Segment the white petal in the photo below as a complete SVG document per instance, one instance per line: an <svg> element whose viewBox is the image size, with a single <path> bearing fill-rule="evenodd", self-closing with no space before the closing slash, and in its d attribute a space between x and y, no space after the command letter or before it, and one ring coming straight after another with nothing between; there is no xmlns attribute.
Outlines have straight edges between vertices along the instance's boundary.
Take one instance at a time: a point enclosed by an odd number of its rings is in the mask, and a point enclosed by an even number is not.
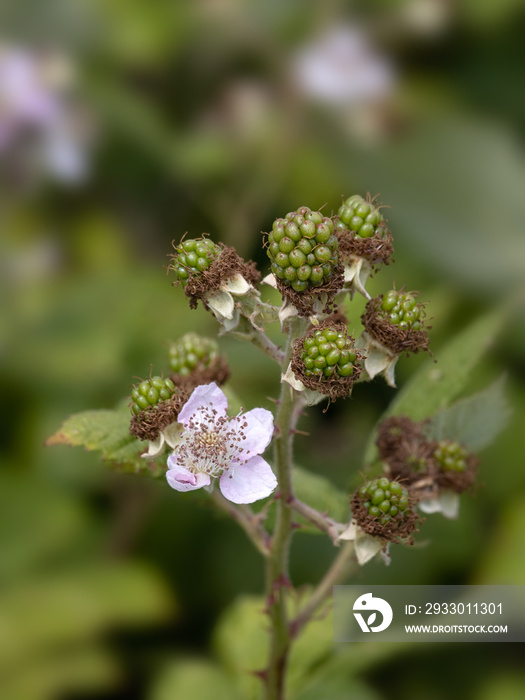
<svg viewBox="0 0 525 700"><path fill-rule="evenodd" d="M161 434L164 438L166 443L173 449L181 442L182 438L183 427L181 423L174 421L174 422L165 427L161 432Z"/></svg>
<svg viewBox="0 0 525 700"><path fill-rule="evenodd" d="M172 454L168 459L168 466L171 467L166 473L167 480L170 487L180 492L186 492L196 490L210 484L210 475L203 473L194 473L182 466L175 463L175 458Z"/></svg>
<svg viewBox="0 0 525 700"><path fill-rule="evenodd" d="M278 316L279 320L281 324L281 329L283 329L285 324L289 319L294 317L298 315L297 310L289 300L288 298L285 298L283 303L279 311Z"/></svg>
<svg viewBox="0 0 525 700"><path fill-rule="evenodd" d="M367 299L370 300L371 298L370 294L366 291L365 286L367 280L371 270L370 265L363 259L359 259L357 266L356 277L355 275L354 284L355 289Z"/></svg>
<svg viewBox="0 0 525 700"><path fill-rule="evenodd" d="M459 494L451 491L445 491L440 494L439 499L441 506L441 511L443 515L447 518L452 519L457 519L459 512L459 507L460 501Z"/></svg>
<svg viewBox="0 0 525 700"><path fill-rule="evenodd" d="M366 533L358 529L358 530L355 540L355 548L357 560L360 565L364 565L383 549L383 544L381 540Z"/></svg>
<svg viewBox="0 0 525 700"><path fill-rule="evenodd" d="M262 454L272 439L274 430L273 417L271 412L262 408L255 408L246 413L232 419L229 424L229 430L233 428L237 433L237 437L241 440L235 444L243 450L241 457L243 461L257 455Z"/></svg>
<svg viewBox="0 0 525 700"><path fill-rule="evenodd" d="M287 382L291 387L297 391L301 392L305 390L305 386L301 381L296 378L291 367L290 363L285 373L281 375L281 381Z"/></svg>
<svg viewBox="0 0 525 700"><path fill-rule="evenodd" d="M386 566L389 566L391 563L390 546L390 542L388 542L385 548L381 550L381 551L380 555L384 562Z"/></svg>
<svg viewBox="0 0 525 700"><path fill-rule="evenodd" d="M161 431L155 441L150 440L148 444L148 452L143 454L142 457L146 459L152 459L156 457L164 450L165 443L165 439Z"/></svg>
<svg viewBox="0 0 525 700"><path fill-rule="evenodd" d="M221 289L220 289L206 297L205 302L215 315L219 321L226 319L233 319L234 303L233 298L229 292Z"/></svg>
<svg viewBox="0 0 525 700"><path fill-rule="evenodd" d="M244 464L234 465L220 477L220 490L226 498L234 503L241 504L253 503L270 495L277 485L277 480L270 466L263 458L256 456Z"/></svg>
<svg viewBox="0 0 525 700"><path fill-rule="evenodd" d="M217 411L217 417L225 416L228 404L227 399L223 391L218 387L216 383L209 383L211 384L198 386L193 392L181 411L178 417L178 422L187 427L190 420L195 424L199 424L199 415L205 408L208 412L212 410Z"/></svg>
<svg viewBox="0 0 525 700"><path fill-rule="evenodd" d="M419 501L418 505L419 509L426 514L442 513L444 517L451 519L457 519L459 512L459 495L451 491L443 491L436 499Z"/></svg>
<svg viewBox="0 0 525 700"><path fill-rule="evenodd" d="M355 260L349 265L345 263L344 270L344 283L349 285L353 281L357 273L357 261Z"/></svg>
<svg viewBox="0 0 525 700"><path fill-rule="evenodd" d="M271 273L262 279L262 283L266 284L270 286L275 289L277 289L277 285L275 276Z"/></svg>
<svg viewBox="0 0 525 700"><path fill-rule="evenodd" d="M226 318L221 318L218 316L216 316L217 320L221 323L221 328L219 331L219 337L234 330L239 324L240 314L238 309L234 308L232 316L230 319Z"/></svg>
<svg viewBox="0 0 525 700"><path fill-rule="evenodd" d="M371 379L386 369L393 358L383 350L376 347L369 347L367 355L365 359L365 368Z"/></svg>
<svg viewBox="0 0 525 700"><path fill-rule="evenodd" d="M392 387L392 388L396 388L395 379L395 368L399 357L397 354L391 361L385 371L384 374L385 379L388 385Z"/></svg>
<svg viewBox="0 0 525 700"><path fill-rule="evenodd" d="M357 528L355 521L351 521L348 526L339 536L339 540L356 540Z"/></svg>
<svg viewBox="0 0 525 700"><path fill-rule="evenodd" d="M316 405L322 401L328 399L328 395L306 388L305 388L303 393L303 397L307 406L312 406Z"/></svg>
<svg viewBox="0 0 525 700"><path fill-rule="evenodd" d="M233 294L239 295L243 295L250 291L252 285L244 279L240 273L236 273L235 275L222 283L221 288L222 289Z"/></svg>

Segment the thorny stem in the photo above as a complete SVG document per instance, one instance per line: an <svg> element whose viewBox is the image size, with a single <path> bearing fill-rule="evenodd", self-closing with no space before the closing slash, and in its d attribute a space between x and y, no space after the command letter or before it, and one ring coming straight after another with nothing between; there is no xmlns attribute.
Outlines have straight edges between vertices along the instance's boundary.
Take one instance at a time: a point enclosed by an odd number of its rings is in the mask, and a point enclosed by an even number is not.
<svg viewBox="0 0 525 700"><path fill-rule="evenodd" d="M243 317L239 320L239 329L232 334L237 335L248 341L281 366L284 360L285 354L279 347L274 344L262 330L255 327L251 323L247 318Z"/></svg>
<svg viewBox="0 0 525 700"><path fill-rule="evenodd" d="M296 636L301 630L311 619L315 613L332 593L332 587L344 581L350 573L355 563L354 550L354 541L347 541L341 548L329 569L301 611L290 624L290 628L292 636Z"/></svg>
<svg viewBox="0 0 525 700"><path fill-rule="evenodd" d="M315 509L294 497L290 500L290 507L295 511L317 527L320 530L327 533L335 544L339 535L347 526L338 522L327 516L321 513Z"/></svg>
<svg viewBox="0 0 525 700"><path fill-rule="evenodd" d="M261 518L256 514L247 506L242 506L238 507L224 497L218 491L214 490L211 495L216 504L230 515L241 526L260 553L266 557L270 551L270 537L268 533L261 524Z"/></svg>
<svg viewBox="0 0 525 700"><path fill-rule="evenodd" d="M286 586L290 585L288 569L289 549L292 532L292 512L290 503L293 498L292 483L292 446L294 434L295 421L299 418L300 412L297 408L297 394L287 383L282 382L277 412L275 420L276 436L274 440L274 462L277 473L280 497L277 502L277 516L270 554L267 561L267 604L271 627L269 658L266 676L266 700L284 700L284 682L291 638L286 606L285 593ZM283 374L290 361L294 340L304 332L307 322L304 318L291 319L287 346L282 365Z"/></svg>

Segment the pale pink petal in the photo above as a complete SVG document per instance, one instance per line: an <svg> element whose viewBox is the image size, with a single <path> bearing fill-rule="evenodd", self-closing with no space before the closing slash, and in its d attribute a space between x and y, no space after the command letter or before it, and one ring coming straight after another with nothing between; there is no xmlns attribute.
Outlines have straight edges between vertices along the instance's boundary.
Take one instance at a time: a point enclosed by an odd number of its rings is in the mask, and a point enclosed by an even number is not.
<svg viewBox="0 0 525 700"><path fill-rule="evenodd" d="M257 455L244 464L235 464L220 477L220 488L222 493L226 498L234 503L241 504L253 503L270 495L277 485L277 481L269 464Z"/></svg>
<svg viewBox="0 0 525 700"><path fill-rule="evenodd" d="M166 476L169 486L180 492L184 492L196 490L202 487L210 484L210 475L202 473L194 474L184 467L176 464L174 456L168 457L168 466L172 467L166 472Z"/></svg>
<svg viewBox="0 0 525 700"><path fill-rule="evenodd" d="M200 422L198 414L206 408L208 413L215 410L217 418L225 416L228 404L226 396L222 391L214 382L210 384L198 386L193 392L181 411L178 417L178 422L183 424L187 428L191 419L195 428Z"/></svg>
<svg viewBox="0 0 525 700"><path fill-rule="evenodd" d="M239 456L242 462L258 454L262 454L272 439L274 429L273 420L273 416L271 412L262 408L255 408L246 413L236 417L231 420L230 425L236 432L236 436L242 439L236 444L243 450Z"/></svg>

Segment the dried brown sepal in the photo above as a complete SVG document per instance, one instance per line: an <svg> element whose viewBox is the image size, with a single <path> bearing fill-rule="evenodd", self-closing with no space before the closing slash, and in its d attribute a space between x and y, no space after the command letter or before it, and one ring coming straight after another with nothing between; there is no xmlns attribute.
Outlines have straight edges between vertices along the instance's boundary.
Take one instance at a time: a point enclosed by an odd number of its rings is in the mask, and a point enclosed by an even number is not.
<svg viewBox="0 0 525 700"><path fill-rule="evenodd" d="M382 301L382 296L369 300L366 306L365 312L361 317L362 322L365 329L373 339L397 355L404 353L416 353L429 350L429 342L426 330L403 329L379 317L379 308Z"/></svg>
<svg viewBox="0 0 525 700"><path fill-rule="evenodd" d="M439 443L433 440L429 440L425 434L426 421L416 422L405 416L389 417L379 425L376 443L380 457L388 466L387 474L389 478L398 480L408 489L412 498L417 501L437 498L441 490L449 490L459 494L472 488L475 484L479 461L475 454L469 453L466 459L466 468L461 472L443 470L434 455Z"/></svg>
<svg viewBox="0 0 525 700"><path fill-rule="evenodd" d="M141 440L156 440L161 430L177 420L179 414L189 397L187 391L180 387L172 396L171 398L160 402L144 410L140 411L137 415L132 417L130 424L130 434L135 436Z"/></svg>
<svg viewBox="0 0 525 700"><path fill-rule="evenodd" d="M175 374L169 375L174 384L189 395L198 386L209 384L213 382L220 386L226 382L230 375L230 368L225 358L221 357L216 357L208 366L198 365L187 375Z"/></svg>
<svg viewBox="0 0 525 700"><path fill-rule="evenodd" d="M339 262L333 270L329 280L323 284L316 287L312 287L300 292L295 291L292 287L279 278L275 277L277 287L283 298L287 298L297 311L299 316L307 318L319 311L314 308L315 303L322 295L326 295L326 301L322 313L328 314L332 312L334 298L340 292L343 287L344 279L344 268Z"/></svg>
<svg viewBox="0 0 525 700"><path fill-rule="evenodd" d="M220 254L212 261L209 267L197 275L191 273L184 287L184 292L190 301L190 308L197 308L198 300L204 300L205 296L219 290L224 282L239 273L246 281L254 285L260 281L261 275L253 261L246 262L241 258L233 247L228 247L221 243L217 243L221 250ZM173 254L172 258L176 260L177 256Z"/></svg>
<svg viewBox="0 0 525 700"><path fill-rule="evenodd" d="M296 378L307 388L326 395L333 401L338 398L346 398L351 392L352 388L362 371L359 361L364 358L360 350L355 349L356 361L353 374L345 377L335 374L330 377L313 376L306 374L306 369L302 360L302 355L304 351L304 339L314 337L315 333L328 327L332 328L338 332L349 334L345 323L334 323L330 318L317 325L311 327L305 335L294 342L293 354L291 361L291 368ZM348 336L353 344L355 339Z"/></svg>
<svg viewBox="0 0 525 700"><path fill-rule="evenodd" d="M328 325L335 326L338 324L344 324L346 328L348 325L348 319L344 312L342 311L340 305L334 309L334 311L329 316L324 319L322 325L316 327L317 330L322 327L326 327Z"/></svg>
<svg viewBox="0 0 525 700"><path fill-rule="evenodd" d="M462 471L445 471L441 469L439 463L434 459L431 460L428 471L429 475L433 476L435 482L441 490L451 490L459 494L472 488L475 484L479 463L479 458L474 453L469 453L466 458L466 468ZM437 447L437 443L432 443Z"/></svg>
<svg viewBox="0 0 525 700"><path fill-rule="evenodd" d="M382 264L388 264L394 251L392 235L384 224L384 232L382 236L374 235L374 236L362 238L354 232L348 229L336 228L336 233L339 243L339 254L342 262L346 263L357 257L364 258L369 262L372 268L380 266Z"/></svg>
<svg viewBox="0 0 525 700"><path fill-rule="evenodd" d="M357 491L352 498L350 503L353 519L362 531L372 536L391 542L396 543L413 544L412 534L419 531L418 525L424 520L412 508L413 503L412 499L409 499L409 506L403 514L399 513L395 516L386 524L381 524L377 518L371 517L364 505L361 497Z"/></svg>
<svg viewBox="0 0 525 700"><path fill-rule="evenodd" d="M392 479L398 480L406 486L419 479L427 472L429 462L435 449L435 443L429 441L423 431L424 423L415 422L406 416L396 416L385 419L379 426L376 443L381 460L389 466L388 476Z"/></svg>

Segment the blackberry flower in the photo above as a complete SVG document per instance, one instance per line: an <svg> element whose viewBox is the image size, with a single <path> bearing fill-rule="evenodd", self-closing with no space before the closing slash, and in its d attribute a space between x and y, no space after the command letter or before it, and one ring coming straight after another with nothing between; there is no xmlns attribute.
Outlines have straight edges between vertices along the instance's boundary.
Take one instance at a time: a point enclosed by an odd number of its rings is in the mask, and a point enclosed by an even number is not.
<svg viewBox="0 0 525 700"><path fill-rule="evenodd" d="M269 496L278 484L269 464L260 456L271 441L273 434L273 415L265 409L257 408L231 418L227 416L227 398L216 383L196 388L177 418L184 428L180 441L168 459L167 481L173 489L183 492L211 486L211 478L218 478L221 492L230 501L240 504L247 504Z"/></svg>

